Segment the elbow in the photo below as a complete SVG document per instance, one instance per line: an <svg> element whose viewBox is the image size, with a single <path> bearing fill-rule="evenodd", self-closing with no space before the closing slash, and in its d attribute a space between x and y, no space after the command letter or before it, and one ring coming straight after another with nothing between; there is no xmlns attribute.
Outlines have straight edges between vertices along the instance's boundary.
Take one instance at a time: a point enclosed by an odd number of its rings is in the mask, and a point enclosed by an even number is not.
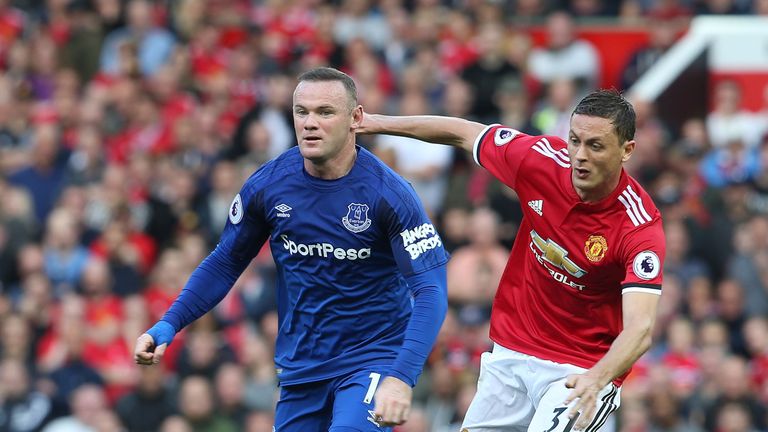
<svg viewBox="0 0 768 432"><path fill-rule="evenodd" d="M647 332L647 333L642 336L639 342L640 349L642 350L641 353L644 353L648 351L652 345L653 341L652 339L652 335L650 331Z"/></svg>
<svg viewBox="0 0 768 432"><path fill-rule="evenodd" d="M448 311L448 298L446 290L447 288L443 287L439 289L439 295L437 295L433 302L432 307L434 311L434 316L442 326L442 324Z"/></svg>
<svg viewBox="0 0 768 432"><path fill-rule="evenodd" d="M424 310L429 310L432 318L442 321L446 315L448 310L448 299L445 285L441 286L439 284L420 288L414 292L414 301Z"/></svg>
<svg viewBox="0 0 768 432"><path fill-rule="evenodd" d="M436 306L439 316L441 320L444 320L448 310L448 300L447 295L443 295L438 301Z"/></svg>

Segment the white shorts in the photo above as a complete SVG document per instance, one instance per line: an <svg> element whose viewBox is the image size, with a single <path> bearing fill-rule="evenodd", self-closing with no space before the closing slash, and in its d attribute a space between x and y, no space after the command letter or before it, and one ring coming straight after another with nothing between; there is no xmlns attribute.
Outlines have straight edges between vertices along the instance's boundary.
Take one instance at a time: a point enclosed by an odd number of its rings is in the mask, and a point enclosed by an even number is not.
<svg viewBox="0 0 768 432"><path fill-rule="evenodd" d="M482 354L477 393L467 411L462 427L462 432L530 431L535 432L568 432L573 428L575 421L571 421L567 416L567 406L562 403L572 390L565 387L566 377L571 374L585 373L586 369L568 364L562 364L540 359L505 348L495 343L493 351ZM599 394L594 418L584 432L596 432L604 426L610 414L620 406L620 389L612 383L604 387Z"/></svg>

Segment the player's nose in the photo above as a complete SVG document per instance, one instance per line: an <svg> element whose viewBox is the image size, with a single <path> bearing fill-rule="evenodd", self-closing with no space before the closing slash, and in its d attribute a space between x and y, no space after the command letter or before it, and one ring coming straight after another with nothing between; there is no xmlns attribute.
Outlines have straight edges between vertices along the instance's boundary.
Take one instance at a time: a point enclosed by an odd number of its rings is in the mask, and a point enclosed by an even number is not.
<svg viewBox="0 0 768 432"><path fill-rule="evenodd" d="M315 129L318 127L318 123L316 118L314 114L310 113L305 118L304 123L303 125L304 129Z"/></svg>
<svg viewBox="0 0 768 432"><path fill-rule="evenodd" d="M575 153L575 159L578 161L583 162L588 160L588 152L585 145L579 145L576 150Z"/></svg>

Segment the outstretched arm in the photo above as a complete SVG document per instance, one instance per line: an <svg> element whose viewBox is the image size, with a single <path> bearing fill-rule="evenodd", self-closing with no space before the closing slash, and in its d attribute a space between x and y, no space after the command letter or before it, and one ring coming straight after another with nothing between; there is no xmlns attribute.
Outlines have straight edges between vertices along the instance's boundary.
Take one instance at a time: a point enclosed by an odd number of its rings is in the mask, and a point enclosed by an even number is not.
<svg viewBox="0 0 768 432"><path fill-rule="evenodd" d="M584 430L594 415L596 404L597 396L602 388L629 369L651 346L651 335L654 324L660 295L634 292L629 292L622 295L623 319L623 328L603 358L585 373L569 375L567 381L566 386L573 389L565 402L567 404L578 399L569 412L570 417L575 416L578 411L583 411L575 426L577 430Z"/></svg>
<svg viewBox="0 0 768 432"><path fill-rule="evenodd" d="M359 134L385 134L409 137L433 143L450 145L462 148L471 153L475 140L487 125L455 117L435 116L424 115L420 116L393 116L364 113L363 120L355 132Z"/></svg>
<svg viewBox="0 0 768 432"><path fill-rule="evenodd" d="M224 298L250 261L238 260L217 248L198 267L192 274L183 290L162 319L138 338L135 348L134 359L137 364L148 365L159 363L163 356L166 348L181 329L209 311Z"/></svg>
<svg viewBox="0 0 768 432"><path fill-rule="evenodd" d="M262 217L260 192L252 193L250 184L246 184L234 200L230 209L229 220L226 225L216 248L197 268L190 277L181 293L162 318L151 328L139 337L135 345L134 358L136 363L146 365L158 363L164 355L165 350L180 330L209 311L225 297L237 279L260 249L269 235L269 227Z"/></svg>

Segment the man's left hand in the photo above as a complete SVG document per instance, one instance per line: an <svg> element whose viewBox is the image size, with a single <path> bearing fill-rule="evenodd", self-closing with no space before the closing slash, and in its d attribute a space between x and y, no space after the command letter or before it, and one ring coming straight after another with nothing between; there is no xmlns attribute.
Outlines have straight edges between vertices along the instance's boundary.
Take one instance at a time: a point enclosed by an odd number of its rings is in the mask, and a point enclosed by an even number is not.
<svg viewBox="0 0 768 432"><path fill-rule="evenodd" d="M382 382L378 388L375 395L375 404L374 413L377 423L381 426L393 426L402 424L407 420L411 410L412 389L408 384L392 376L388 376Z"/></svg>
<svg viewBox="0 0 768 432"><path fill-rule="evenodd" d="M566 379L566 387L572 390L563 404L568 405L575 401L577 402L568 410L568 417L572 418L580 413L579 418L574 427L575 430L584 430L590 423L596 411L596 403L598 395L602 388L595 377L585 374L570 374Z"/></svg>

